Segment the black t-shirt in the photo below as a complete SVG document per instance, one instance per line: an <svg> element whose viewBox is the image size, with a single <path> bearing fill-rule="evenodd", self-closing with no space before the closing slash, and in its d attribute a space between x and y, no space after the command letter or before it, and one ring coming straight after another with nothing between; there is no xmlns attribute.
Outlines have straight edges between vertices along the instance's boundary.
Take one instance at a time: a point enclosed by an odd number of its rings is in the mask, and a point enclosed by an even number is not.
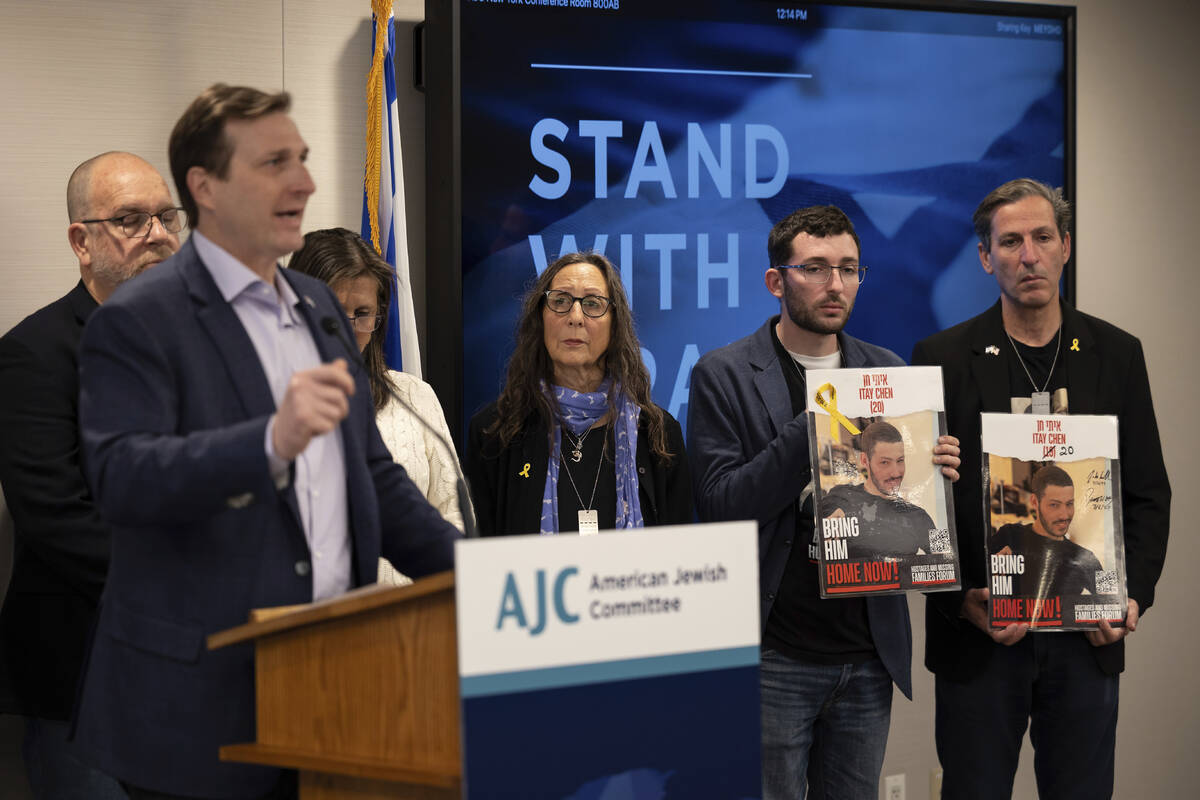
<svg viewBox="0 0 1200 800"><path fill-rule="evenodd" d="M919 549L927 554L931 551L930 533L935 527L931 518L923 509L898 497L883 497L872 494L861 484L834 486L820 502L821 516L827 516L838 509L842 510L847 518L856 518L859 536L845 538L850 559L892 558L904 558L916 555Z"/></svg>
<svg viewBox="0 0 1200 800"><path fill-rule="evenodd" d="M1065 414L1069 411L1068 404L1066 360L1059 350L1062 344L1057 334L1051 341L1040 347L1031 346L1012 339L1016 352L1008 352L1009 380L1011 391L1011 412L1016 413L1032 413L1031 394L1045 386L1050 395L1050 413ZM1047 382L1052 366L1053 373Z"/></svg>
<svg viewBox="0 0 1200 800"><path fill-rule="evenodd" d="M1085 589L1091 594L1096 594L1096 573L1102 569L1100 562L1091 551L1067 539L1056 540L1037 534L1031 524L1013 524L1003 526L990 537L989 552L995 554L1007 546L1013 555L1024 556L1024 572L1013 575L1013 596L1043 598L1081 595Z"/></svg>
<svg viewBox="0 0 1200 800"><path fill-rule="evenodd" d="M853 664L866 662L877 656L870 633L865 599L860 597L821 599L819 593L818 554L812 497L809 491L797 516L797 528L787 564L763 636L763 644L795 660L824 664ZM772 339L789 388L793 414L801 414L806 409L803 370L780 343L772 325Z"/></svg>
<svg viewBox="0 0 1200 800"><path fill-rule="evenodd" d="M559 532L574 532L579 530L578 511L584 508L597 509L599 529L612 530L616 523L616 489L613 429L609 424L602 428L592 429L581 447L582 459L577 463L571 460L570 453L573 448L569 434L565 431L562 436L562 457L559 466L558 496ZM593 495L593 485L595 489L594 501L589 502Z"/></svg>

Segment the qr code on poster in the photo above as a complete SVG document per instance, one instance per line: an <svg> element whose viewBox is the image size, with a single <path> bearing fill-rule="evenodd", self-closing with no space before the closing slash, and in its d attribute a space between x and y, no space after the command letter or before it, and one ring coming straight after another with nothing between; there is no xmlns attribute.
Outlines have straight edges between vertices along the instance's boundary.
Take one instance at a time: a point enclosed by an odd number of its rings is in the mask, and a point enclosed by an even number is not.
<svg viewBox="0 0 1200 800"><path fill-rule="evenodd" d="M948 529L933 529L929 531L930 554L951 554L951 547L950 534Z"/></svg>
<svg viewBox="0 0 1200 800"><path fill-rule="evenodd" d="M1095 572L1096 594L1117 594L1119 590L1118 579L1117 574L1115 570L1100 570Z"/></svg>

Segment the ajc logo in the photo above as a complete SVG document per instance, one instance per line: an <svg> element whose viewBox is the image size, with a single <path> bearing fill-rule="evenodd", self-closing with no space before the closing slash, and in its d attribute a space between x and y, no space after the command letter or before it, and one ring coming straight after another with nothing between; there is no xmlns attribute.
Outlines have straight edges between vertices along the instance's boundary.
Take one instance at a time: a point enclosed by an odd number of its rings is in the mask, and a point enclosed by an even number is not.
<svg viewBox="0 0 1200 800"><path fill-rule="evenodd" d="M514 618L517 628L528 628L530 636L537 636L545 630L547 619L547 601L546 570L538 569L535 574L537 591L536 626L529 628L525 608L521 598L513 572L509 571L506 577L496 629L501 631L506 618ZM578 574L577 567L568 567L561 570L554 579L552 592L553 610L560 621L566 624L578 623L579 615L570 613L565 606L564 595L565 584L568 579Z"/></svg>

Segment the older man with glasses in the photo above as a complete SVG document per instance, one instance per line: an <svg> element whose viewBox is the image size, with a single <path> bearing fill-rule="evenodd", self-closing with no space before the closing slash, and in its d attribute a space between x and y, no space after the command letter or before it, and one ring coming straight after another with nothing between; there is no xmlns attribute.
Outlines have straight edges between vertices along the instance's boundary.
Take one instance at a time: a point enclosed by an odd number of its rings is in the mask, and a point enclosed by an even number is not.
<svg viewBox="0 0 1200 800"><path fill-rule="evenodd" d="M66 738L75 687L83 661L86 641L108 568L110 531L99 516L81 471L77 416L79 387L77 352L84 324L90 315L123 282L172 255L179 247L178 234L187 218L174 204L164 179L149 163L130 153L110 152L91 158L75 169L68 183L68 240L78 259L81 280L68 294L29 316L0 339L0 449L0 477L15 526L14 572L0 618L0 646L11 683L12 705L0 709L26 716L25 765L35 798L109 798L126 796L115 780L79 762Z"/></svg>

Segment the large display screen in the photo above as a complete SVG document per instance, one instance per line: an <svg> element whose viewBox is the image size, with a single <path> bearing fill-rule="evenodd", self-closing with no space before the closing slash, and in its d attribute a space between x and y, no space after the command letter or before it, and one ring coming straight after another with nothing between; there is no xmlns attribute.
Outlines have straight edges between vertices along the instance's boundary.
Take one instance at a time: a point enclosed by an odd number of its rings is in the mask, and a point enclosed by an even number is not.
<svg viewBox="0 0 1200 800"><path fill-rule="evenodd" d="M996 300L996 284L980 268L970 216L987 191L1014 177L1033 177L1071 191L1073 178L1072 13L1071 8L989 3L927 5L790 5L742 0L458 0L450 14L430 12L430 23L456 30L451 103L430 97L429 114L449 109L458 165L439 165L439 147L430 143L430 214L451 207L456 218L430 227L457 239L452 248L431 240L428 280L461 268L458 297L439 289L429 296L430 338L443 337L447 321L462 323L453 358L461 358L461 372L431 352L429 375L443 396L461 396L461 422L496 396L501 386L521 296L539 272L560 253L590 249L605 253L619 267L632 303L655 400L686 425L689 371L701 354L755 331L780 307L764 286L767 234L774 223L798 207L827 203L841 207L856 225L868 271L846 331L908 357L916 340L976 314ZM457 193L452 207L436 199L439 192Z"/></svg>

